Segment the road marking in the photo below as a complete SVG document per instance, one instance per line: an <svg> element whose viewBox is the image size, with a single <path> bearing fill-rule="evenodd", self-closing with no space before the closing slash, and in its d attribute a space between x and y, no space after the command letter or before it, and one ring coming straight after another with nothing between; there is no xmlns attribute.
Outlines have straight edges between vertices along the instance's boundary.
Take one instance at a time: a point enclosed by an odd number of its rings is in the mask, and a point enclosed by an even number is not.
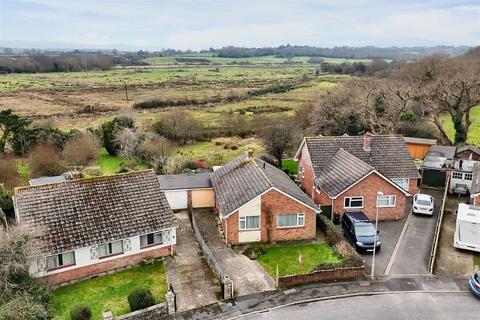
<svg viewBox="0 0 480 320"><path fill-rule="evenodd" d="M401 243L403 239L411 219L411 217L413 214L413 210L411 210L410 211L406 221L401 233L399 239L398 239L391 257L389 261L386 269L384 273L384 275L389 275L395 259L399 249ZM412 209L413 209L413 203L412 205Z"/></svg>

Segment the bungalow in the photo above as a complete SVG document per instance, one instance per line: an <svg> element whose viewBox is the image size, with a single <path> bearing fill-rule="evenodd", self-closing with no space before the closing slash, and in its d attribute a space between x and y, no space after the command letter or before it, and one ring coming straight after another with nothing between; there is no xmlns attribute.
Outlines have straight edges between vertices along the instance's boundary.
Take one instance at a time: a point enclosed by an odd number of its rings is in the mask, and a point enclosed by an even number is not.
<svg viewBox="0 0 480 320"><path fill-rule="evenodd" d="M251 151L236 158L211 174L211 179L216 199L216 206L224 233L226 243L235 244L260 241L271 242L287 240L313 239L316 235L316 214L320 211L313 201L281 170L258 158L254 158Z"/></svg>
<svg viewBox="0 0 480 320"><path fill-rule="evenodd" d="M296 153L295 158L299 164L298 178L305 191L321 208L323 214L330 215L334 212L341 215L346 211L361 210L370 218L375 218L377 203L379 208L379 219L384 220L390 220L404 218L406 199L417 191L417 183L420 176L415 164L410 155L403 137L399 136L392 136L372 135L368 133L362 136L337 136L305 138ZM378 192L384 193L379 197Z"/></svg>
<svg viewBox="0 0 480 320"><path fill-rule="evenodd" d="M55 286L65 282L80 280L137 263L148 257L166 256L174 253L176 244L176 220L161 189L153 170L145 170L136 172L84 179L70 180L63 182L44 185L16 188L14 196L15 215L17 223L41 231L34 237L38 247L39 255L30 263L30 272L33 276L41 278L50 286Z"/></svg>

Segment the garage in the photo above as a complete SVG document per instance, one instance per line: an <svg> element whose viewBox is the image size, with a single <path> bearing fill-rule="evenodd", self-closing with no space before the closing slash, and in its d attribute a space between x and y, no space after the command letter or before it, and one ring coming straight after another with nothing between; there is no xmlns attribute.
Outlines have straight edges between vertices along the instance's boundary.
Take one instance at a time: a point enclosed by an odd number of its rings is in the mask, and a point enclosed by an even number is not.
<svg viewBox="0 0 480 320"><path fill-rule="evenodd" d="M158 180L165 194L170 207L174 210L183 210L188 208L188 200L191 199L193 208L207 208L215 206L215 199L213 190L210 179L209 172L203 173L168 175L162 175L158 176Z"/></svg>

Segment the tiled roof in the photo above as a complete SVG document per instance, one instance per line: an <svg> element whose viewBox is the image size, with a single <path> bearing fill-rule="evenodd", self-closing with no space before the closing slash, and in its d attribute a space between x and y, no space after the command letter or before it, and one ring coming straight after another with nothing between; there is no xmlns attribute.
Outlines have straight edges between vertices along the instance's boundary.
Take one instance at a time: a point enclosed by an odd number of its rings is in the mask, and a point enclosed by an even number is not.
<svg viewBox="0 0 480 320"><path fill-rule="evenodd" d="M429 145L435 145L437 142L438 141L434 139L430 139L411 137L404 137L405 142L408 143L412 144Z"/></svg>
<svg viewBox="0 0 480 320"><path fill-rule="evenodd" d="M426 157L441 157L449 159L453 159L455 157L456 151L456 147L454 146L445 146L435 145L430 147L429 151L427 153Z"/></svg>
<svg viewBox="0 0 480 320"><path fill-rule="evenodd" d="M236 210L243 205L273 187L278 189L310 207L317 208L311 199L305 194L301 190L283 171L257 158L249 158L246 154L238 157L228 163L210 175L212 182L216 198L221 214L225 216Z"/></svg>
<svg viewBox="0 0 480 320"><path fill-rule="evenodd" d="M337 152L341 148L374 168L381 174L391 179L396 178L419 178L420 176L415 164L407 148L405 141L402 136L384 135L375 135L371 136L370 151L365 151L363 147L364 137L360 136L332 136L305 138L305 140L310 156L316 177L321 173Z"/></svg>
<svg viewBox="0 0 480 320"><path fill-rule="evenodd" d="M324 190L331 198L336 196L356 182L374 170L373 167L342 149L339 149L315 180L316 185Z"/></svg>
<svg viewBox="0 0 480 320"><path fill-rule="evenodd" d="M471 190L471 194L474 195L480 195L480 162L478 162L474 164L473 169L473 174Z"/></svg>
<svg viewBox="0 0 480 320"><path fill-rule="evenodd" d="M212 186L210 179L210 172L201 172L203 173L189 174L165 175L158 176L158 180L163 190L171 190L188 189L207 188L211 188Z"/></svg>
<svg viewBox="0 0 480 320"><path fill-rule="evenodd" d="M480 155L480 148L476 147L475 145L470 144L462 146L461 147L457 147L456 153L462 152L468 150L469 150L479 155Z"/></svg>
<svg viewBox="0 0 480 320"><path fill-rule="evenodd" d="M92 245L99 244L147 233L175 226L176 222L174 215L157 180L155 173L150 170L84 179L72 180L54 184L17 188L15 192L15 207L21 224L25 224L31 227L42 229L42 236L38 239L41 244L43 254L54 254Z"/></svg>

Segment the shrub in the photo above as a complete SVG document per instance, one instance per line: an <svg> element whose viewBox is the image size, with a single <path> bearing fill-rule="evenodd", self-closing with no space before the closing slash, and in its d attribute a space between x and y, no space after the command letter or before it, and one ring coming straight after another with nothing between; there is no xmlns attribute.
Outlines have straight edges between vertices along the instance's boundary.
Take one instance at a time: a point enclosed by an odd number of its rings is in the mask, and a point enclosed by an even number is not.
<svg viewBox="0 0 480 320"><path fill-rule="evenodd" d="M317 223L320 229L325 233L326 237L326 241L330 246L334 246L335 245L343 239L342 235L337 231L334 224L326 217L322 215L318 215L317 218Z"/></svg>
<svg viewBox="0 0 480 320"><path fill-rule="evenodd" d="M259 256L264 254L265 252L265 250L261 244L256 243L252 243L247 246L243 252L243 254L253 260L257 258Z"/></svg>
<svg viewBox="0 0 480 320"><path fill-rule="evenodd" d="M90 320L92 316L92 314L91 310L88 306L84 305L75 305L70 312L70 316L71 320Z"/></svg>
<svg viewBox="0 0 480 320"><path fill-rule="evenodd" d="M17 164L14 158L6 156L0 156L0 183L4 183L7 189L11 189L17 186L20 182L20 176L17 170Z"/></svg>
<svg viewBox="0 0 480 320"><path fill-rule="evenodd" d="M132 119L127 117L117 117L112 120L102 124L101 128L103 140L103 144L109 154L113 155L117 155L119 151L119 146L115 140L116 135L123 129L126 128L134 129L134 123Z"/></svg>
<svg viewBox="0 0 480 320"><path fill-rule="evenodd" d="M0 307L0 319L9 320L22 320L26 319L39 320L48 320L52 318L46 306L36 301L31 297L27 294L21 294L10 300Z"/></svg>
<svg viewBox="0 0 480 320"><path fill-rule="evenodd" d="M64 171L64 167L61 164L61 157L58 148L53 145L49 144L37 144L29 155L28 163L31 170L31 175L34 177L49 176L53 176L60 175Z"/></svg>
<svg viewBox="0 0 480 320"><path fill-rule="evenodd" d="M130 308L132 312L138 310L142 309L147 308L156 304L155 299L153 295L149 289L145 288L137 288L130 293L128 297L128 301Z"/></svg>
<svg viewBox="0 0 480 320"><path fill-rule="evenodd" d="M69 165L82 166L87 165L95 161L98 157L100 147L100 143L98 137L93 134L89 132L80 132L71 138L67 140L63 150L63 155L65 162Z"/></svg>

